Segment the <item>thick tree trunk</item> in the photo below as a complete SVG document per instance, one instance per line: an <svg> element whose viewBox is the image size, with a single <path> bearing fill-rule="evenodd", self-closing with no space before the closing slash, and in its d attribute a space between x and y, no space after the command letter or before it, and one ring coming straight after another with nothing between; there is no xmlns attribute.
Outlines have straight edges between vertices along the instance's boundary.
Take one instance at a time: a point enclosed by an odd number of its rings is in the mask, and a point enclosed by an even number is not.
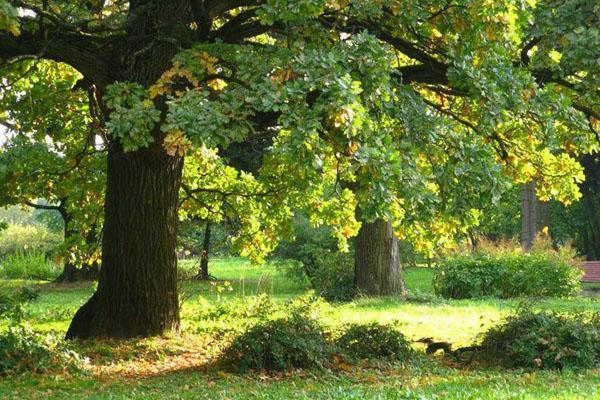
<svg viewBox="0 0 600 400"><path fill-rule="evenodd" d="M395 296L406 297L406 292L400 262L398 242L393 233L391 223L381 220L368 223L364 222L355 241L355 285L358 293L373 296Z"/></svg>
<svg viewBox="0 0 600 400"><path fill-rule="evenodd" d="M102 260L98 290L76 314L67 333L67 338L152 336L178 330L179 318L176 266L177 262L175 250L176 246L178 192L183 162L181 158L167 156L160 146L154 146L149 149L125 154L118 145L112 144L109 150Z"/></svg>
<svg viewBox="0 0 600 400"><path fill-rule="evenodd" d="M534 181L521 185L521 245L524 250L529 250L532 246L536 237L542 229L550 224L549 204L546 202L541 202L536 195L536 183Z"/></svg>
<svg viewBox="0 0 600 400"><path fill-rule="evenodd" d="M209 280L210 276L208 271L209 255L210 250L211 230L211 226L209 221L207 221L206 224L203 242L203 246L200 257L200 266L198 274L196 279L203 280Z"/></svg>
<svg viewBox="0 0 600 400"><path fill-rule="evenodd" d="M67 333L67 338L152 336L178 330L179 322L176 245L178 196L183 162L182 157L169 157L162 146L165 134L160 128L162 119L152 132L154 141L150 147L127 153L123 152L120 142L114 138L109 142L104 228L100 277L97 291L75 315ZM118 57L114 58L112 68L118 70L117 80L137 82L148 89L172 64L172 59L181 49L190 47L193 34L189 23L194 19L190 0L167 0L161 1L141 0L129 3L127 31ZM161 109L163 119L166 115L166 105L161 98L155 100L155 105ZM110 110L104 110L106 116Z"/></svg>

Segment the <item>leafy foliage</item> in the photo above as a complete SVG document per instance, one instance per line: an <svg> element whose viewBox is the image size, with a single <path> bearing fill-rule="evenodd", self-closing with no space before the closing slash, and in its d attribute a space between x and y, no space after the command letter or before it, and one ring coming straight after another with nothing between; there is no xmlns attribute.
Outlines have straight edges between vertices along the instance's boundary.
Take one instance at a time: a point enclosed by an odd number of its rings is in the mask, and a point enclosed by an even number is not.
<svg viewBox="0 0 600 400"><path fill-rule="evenodd" d="M89 120L83 115L99 113L81 100L82 91L47 90L49 100L34 107L34 116L50 114L52 122L70 120L69 135L35 126L20 99L53 86L71 88L78 75L65 66L25 61L3 66L9 73L6 102L21 107L2 109L19 129L35 136L34 145L43 147L42 131L65 148L46 157L48 163L70 165L90 121L107 141L131 152L160 144L169 157L191 154L191 191L202 198L184 205L185 213L202 216L210 209L212 219L231 219L240 225L236 241L239 251L259 262L288 233L294 209L306 213L315 225L328 224L342 249L348 249L348 239L359 232L354 210L359 207L367 220L382 218L393 222L397 235L412 242L417 250L426 253L452 245L453 239L478 222L481 205L499 197L505 187L506 175L519 184L534 179L539 183L539 197L570 203L579 197L577 184L584 178L574 156L595 147L592 134L599 124L595 107L598 102L595 49L599 39L596 8L591 0L570 0L562 3L465 0L455 6L439 0L406 4L397 0L249 2L239 9L226 7L176 20L193 20L176 29L180 51L170 66L163 62L153 83L122 81L134 71L112 62L125 59L120 46L108 45L115 35L127 34L125 22L131 15L128 2L53 2L50 17L34 3L18 2L24 13L18 14L10 2L0 1L0 29L7 45L2 52L31 54L31 48L21 49L21 39L53 31L52 38L73 34L102 54L93 60L100 68L77 68L91 75L84 77L103 88L103 97L94 99L107 115ZM234 165L225 153L234 143L250 147L262 138L269 143L257 154L259 168L249 171ZM125 62L144 70L151 59L138 63L138 57L156 47L151 42L129 52L137 60ZM208 163L221 173L197 183L194 168ZM53 73L47 84L30 78L45 70ZM64 54L62 58L76 67L84 61ZM197 151L213 153L208 160L198 160Z"/></svg>
<svg viewBox="0 0 600 400"><path fill-rule="evenodd" d="M32 252L37 253L48 254L53 253L62 242L61 236L55 233L50 232L49 230L42 226L29 225L25 226L11 224L5 229L0 232L0 257L4 257L11 254Z"/></svg>
<svg viewBox="0 0 600 400"><path fill-rule="evenodd" d="M69 371L74 372L81 370L87 360L73 350L71 346L61 337L54 333L45 333L34 331L23 319L23 303L37 299L37 294L35 290L24 288L16 295L10 295L4 291L0 292L0 319L6 319L9 325L0 334L0 376L19 374L27 372L40 373Z"/></svg>
<svg viewBox="0 0 600 400"><path fill-rule="evenodd" d="M69 371L73 372L79 370L85 361L81 356L77 353L61 338L56 334L35 332L24 324L13 326L9 326L7 330L0 334L0 375L18 374L26 372L41 373L52 371Z"/></svg>
<svg viewBox="0 0 600 400"><path fill-rule="evenodd" d="M346 301L353 297L354 291L354 261L352 252L343 253L338 250L337 242L328 227L313 227L305 216L297 216L294 222L294 239L280 242L275 253L278 257L295 260L299 263L289 269L291 277L298 279L308 279L316 293L328 300L337 301Z"/></svg>
<svg viewBox="0 0 600 400"><path fill-rule="evenodd" d="M563 246L557 251L548 248L534 249L528 253L523 253L518 247L478 249L470 254L453 256L442 261L434 279L434 285L436 293L448 298L474 298L488 296L493 296L505 298L528 296L540 297L547 296L563 297L576 295L580 289L580 282L582 271L572 249L568 246Z"/></svg>
<svg viewBox="0 0 600 400"><path fill-rule="evenodd" d="M377 323L371 323L364 325L359 325L355 324L348 327L344 333L336 342L341 351L355 358L366 359L375 359L379 358L391 360L404 360L412 353L408 343L403 334L388 325L384 325Z"/></svg>
<svg viewBox="0 0 600 400"><path fill-rule="evenodd" d="M60 224L66 238L56 252L73 263L92 260L99 257L96 233L102 224L105 175L104 158L102 154L105 135L94 115L97 110L89 108L94 102L94 96L80 89L81 74L69 66L42 60L37 60L1 66L5 83L0 102L0 113L7 122L6 140L2 144L0 155L0 181L5 182L4 189L0 195L0 205L20 205L53 211L62 220Z"/></svg>
<svg viewBox="0 0 600 400"><path fill-rule="evenodd" d="M348 301L355 295L354 280L354 255L352 252L348 253L343 253L336 251L317 249L312 253L313 263L305 268L312 286L316 293L328 300L333 301Z"/></svg>
<svg viewBox="0 0 600 400"><path fill-rule="evenodd" d="M329 358L331 348L328 344L322 328L313 316L308 311L311 306L308 302L297 307L291 306L288 316L272 320L268 320L253 326L234 339L232 343L224 350L221 360L228 368L241 372L251 369L271 372L288 370L294 368L321 368Z"/></svg>
<svg viewBox="0 0 600 400"><path fill-rule="evenodd" d="M0 30L5 30L16 36L20 34L20 30L18 18L18 12L16 8L12 6L9 1L4 0L0 0Z"/></svg>
<svg viewBox="0 0 600 400"><path fill-rule="evenodd" d="M555 369L572 368L598 368L600 364L600 319L598 314L575 314L567 316L545 311L536 312L526 309L522 309L516 314L510 316L500 325L493 327L483 334L482 349L482 354L484 358L512 367Z"/></svg>
<svg viewBox="0 0 600 400"><path fill-rule="evenodd" d="M38 252L18 252L7 256L0 262L0 275L9 279L25 279L54 280L60 273L60 267L48 259L45 254Z"/></svg>

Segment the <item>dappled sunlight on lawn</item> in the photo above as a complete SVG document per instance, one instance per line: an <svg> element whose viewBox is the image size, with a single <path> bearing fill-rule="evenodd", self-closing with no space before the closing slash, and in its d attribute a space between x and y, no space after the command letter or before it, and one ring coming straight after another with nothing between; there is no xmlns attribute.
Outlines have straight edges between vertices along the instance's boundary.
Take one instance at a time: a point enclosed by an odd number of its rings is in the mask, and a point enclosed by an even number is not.
<svg viewBox="0 0 600 400"><path fill-rule="evenodd" d="M414 399L473 398L473 392L481 399L511 398L526 399L584 399L600 398L600 371L561 372L508 370L480 365L459 365L448 357L423 355L423 344L411 343L419 352L415 358L405 363L364 360L349 364L333 364L325 371L297 370L269 375L258 372L240 375L224 372L217 362L222 351L237 333L231 319L207 320L205 308L209 305L221 313L254 301L257 294L264 294L277 305L311 291L306 283L290 278L284 263L271 263L258 267L236 258L211 261L210 272L216 279L210 282L182 279L180 285L182 304L182 334L146 339L75 341L75 347L90 361L86 373L79 375L59 374L44 376L21 376L0 380L0 398L144 398L183 398L278 399L282 398L339 399L381 398L386 399ZM335 330L350 323L375 321L396 326L411 341L426 337L449 342L456 347L469 345L483 332L519 306L520 300L481 299L477 300L446 300L435 296L431 282L432 270L428 268L406 269L409 302L390 297L376 298L360 298L344 303L323 303L319 318L326 329ZM64 333L74 312L92 294L95 283L60 285L39 281L0 281L0 287L9 290L32 286L39 291L39 298L26 305L26 317L33 328ZM533 301L534 308L567 311L583 310L600 311L599 299L578 297L567 299L549 299ZM195 270L194 262L183 262L189 273Z"/></svg>

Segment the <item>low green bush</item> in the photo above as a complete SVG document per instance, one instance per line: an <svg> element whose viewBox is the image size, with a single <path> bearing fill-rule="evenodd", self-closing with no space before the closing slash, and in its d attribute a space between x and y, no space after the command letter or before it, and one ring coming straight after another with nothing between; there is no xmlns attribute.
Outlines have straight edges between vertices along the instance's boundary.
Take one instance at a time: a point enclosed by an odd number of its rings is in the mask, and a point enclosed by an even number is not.
<svg viewBox="0 0 600 400"><path fill-rule="evenodd" d="M330 301L348 301L354 296L354 257L352 252L343 253L339 251L337 242L328 227L312 227L306 217L301 216L296 218L294 225L295 239L291 241L282 241L276 250L275 254L278 258L295 260L298 262L288 270L292 278L307 280L318 295Z"/></svg>
<svg viewBox="0 0 600 400"><path fill-rule="evenodd" d="M49 260L43 253L37 252L19 252L9 255L0 261L0 276L10 279L30 279L53 280L61 273L60 267Z"/></svg>
<svg viewBox="0 0 600 400"><path fill-rule="evenodd" d="M434 286L436 293L444 297L460 299L491 296L495 297L508 298L527 296L536 297L566 297L578 294L581 288L580 283L582 271L577 265L573 251L568 247L564 247L556 251L550 249L542 250L534 250L526 254L517 249L492 249L478 250L469 254L450 257L442 261L434 277Z"/></svg>
<svg viewBox="0 0 600 400"><path fill-rule="evenodd" d="M223 353L221 361L227 369L238 372L243 372L249 370L263 370L268 372L283 371L295 368L320 368L328 361L331 351L322 329L315 319L301 312L292 312L290 316L263 322L254 326L234 339L230 345Z"/></svg>
<svg viewBox="0 0 600 400"><path fill-rule="evenodd" d="M37 253L42 253L47 254L51 252L62 243L62 238L60 234L52 232L45 227L33 225L24 225L10 224L5 229L0 231L0 258L11 254L32 252Z"/></svg>
<svg viewBox="0 0 600 400"><path fill-rule="evenodd" d="M318 295L330 301L347 301L352 299L355 295L354 280L354 258L353 253L343 253L335 251L320 249L313 252L314 262L308 267L311 269L309 277L312 287Z"/></svg>
<svg viewBox="0 0 600 400"><path fill-rule="evenodd" d="M351 325L345 332L336 342L339 349L345 354L353 358L368 359L405 360L411 353L410 346L402 333L387 325L383 325L375 323L364 325Z"/></svg>
<svg viewBox="0 0 600 400"><path fill-rule="evenodd" d="M0 376L19 374L27 372L34 373L40 373L68 371L72 372L79 371L88 361L72 349L70 345L63 338L52 332L38 332L31 329L24 319L24 303L37 299L37 292L33 289L23 288L16 293L11 294L4 291L0 292L0 319L7 321L7 328L0 333Z"/></svg>
<svg viewBox="0 0 600 400"><path fill-rule="evenodd" d="M481 347L481 354L484 359L510 367L518 367L548 369L579 368L600 368L600 317L598 313L592 315L580 313L568 316L547 312L533 312L529 310L521 310L517 314L508 316L504 322L499 325L488 330L483 336Z"/></svg>
<svg viewBox="0 0 600 400"><path fill-rule="evenodd" d="M6 331L0 333L0 375L6 375L17 374L26 372L41 373L52 371L58 372L67 370L72 372L80 370L86 360L77 353L61 338L55 334L37 332L22 324L10 326Z"/></svg>

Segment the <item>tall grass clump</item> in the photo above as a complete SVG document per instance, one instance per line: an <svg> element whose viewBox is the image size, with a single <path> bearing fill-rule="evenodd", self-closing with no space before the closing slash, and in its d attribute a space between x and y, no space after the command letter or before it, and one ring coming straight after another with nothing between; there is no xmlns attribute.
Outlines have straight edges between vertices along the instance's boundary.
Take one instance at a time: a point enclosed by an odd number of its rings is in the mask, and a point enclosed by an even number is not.
<svg viewBox="0 0 600 400"><path fill-rule="evenodd" d="M46 257L46 255L40 252L18 252L13 254L7 255L4 259L0 260L0 276L4 278L13 279L28 279L51 280L55 279L60 273L60 267Z"/></svg>

